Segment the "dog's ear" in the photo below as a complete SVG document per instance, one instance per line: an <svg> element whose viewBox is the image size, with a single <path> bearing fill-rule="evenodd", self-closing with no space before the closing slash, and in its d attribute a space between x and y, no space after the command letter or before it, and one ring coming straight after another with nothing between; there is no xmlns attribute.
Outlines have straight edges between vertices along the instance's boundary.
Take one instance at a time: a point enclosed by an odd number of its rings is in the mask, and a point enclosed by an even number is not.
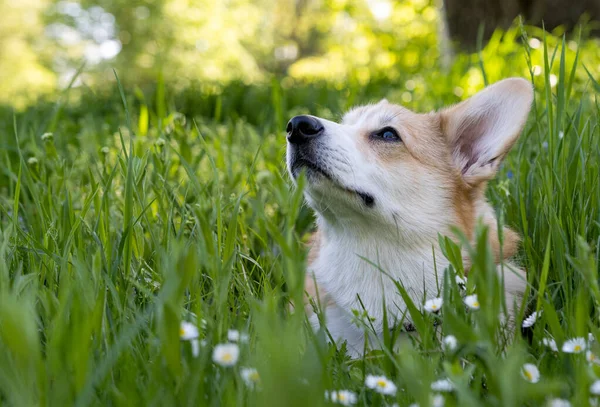
<svg viewBox="0 0 600 407"><path fill-rule="evenodd" d="M533 98L533 90L531 84L522 78L510 78L493 84L465 101L446 109L441 112L441 128L448 141L454 163L461 172L466 183L475 186L494 177L502 160L511 148L521 133L529 112Z"/></svg>

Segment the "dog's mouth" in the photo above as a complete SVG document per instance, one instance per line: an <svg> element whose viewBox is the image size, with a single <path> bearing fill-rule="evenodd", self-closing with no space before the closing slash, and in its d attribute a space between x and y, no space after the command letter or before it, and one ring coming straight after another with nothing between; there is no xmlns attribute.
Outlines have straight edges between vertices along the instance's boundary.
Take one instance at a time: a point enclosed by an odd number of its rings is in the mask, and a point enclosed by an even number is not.
<svg viewBox="0 0 600 407"><path fill-rule="evenodd" d="M291 167L291 171L294 177L297 178L302 170L306 170L309 176L313 176L322 177L328 180L340 189L341 189L348 193L358 196L367 207L373 207L375 203L375 198L371 194L347 187L340 182L324 168L313 162L304 158L297 158L293 163Z"/></svg>

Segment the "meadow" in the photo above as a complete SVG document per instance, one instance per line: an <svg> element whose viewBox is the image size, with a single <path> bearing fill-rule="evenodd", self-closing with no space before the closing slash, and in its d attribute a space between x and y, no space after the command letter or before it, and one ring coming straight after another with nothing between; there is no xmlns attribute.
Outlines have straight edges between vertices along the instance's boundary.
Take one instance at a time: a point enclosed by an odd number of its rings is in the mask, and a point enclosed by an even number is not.
<svg viewBox="0 0 600 407"><path fill-rule="evenodd" d="M153 91L148 93L117 80L109 93L68 89L54 102L41 102L19 113L3 107L0 120L0 406L183 406L210 405L309 406L347 404L378 406L401 405L493 406L596 405L600 402L600 343L600 286L600 104L598 40L567 39L518 27L495 37L476 54L459 54L449 69L434 67L416 76L341 83L296 82L287 78L259 84L232 83L219 90L198 86L176 94L159 78ZM408 306L418 334L408 336L396 328L383 338L383 348L352 361L342 346L330 345L325 331L311 332L302 309L289 313L289 300L301 302L306 260L305 240L314 227L314 214L303 204L302 185L294 189L285 168L285 124L294 114L309 113L334 119L351 106L384 98L422 112L460 101L488 84L509 76L523 76L535 84L535 104L523 133L488 192L501 221L521 233L522 243L516 261L528 270L529 287L516 323L527 328L506 332L500 324L501 290L483 227L472 242L460 236L439 237L441 249L453 266L439 271L440 291ZM454 278L465 275L458 245L469 250L475 263L464 288ZM432 297L443 297L442 311L428 314L422 305ZM464 296L478 294L478 310L465 305ZM369 319L356 309L357 323L369 330Z"/></svg>

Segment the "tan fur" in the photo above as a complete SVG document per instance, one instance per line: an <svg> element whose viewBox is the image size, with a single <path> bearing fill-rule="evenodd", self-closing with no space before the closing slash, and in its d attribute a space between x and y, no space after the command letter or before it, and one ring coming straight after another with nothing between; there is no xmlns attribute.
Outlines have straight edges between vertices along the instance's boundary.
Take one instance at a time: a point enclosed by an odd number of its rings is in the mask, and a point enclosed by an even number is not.
<svg viewBox="0 0 600 407"><path fill-rule="evenodd" d="M321 305L322 308L333 303L331 298L327 294L327 292L318 286L312 274L309 271L305 276L304 299L304 306L306 314L309 316L314 313L313 307L310 301L314 301L317 305ZM317 259L322 238L321 234L318 230L311 234L308 242L309 250L307 258L307 263L309 266Z"/></svg>

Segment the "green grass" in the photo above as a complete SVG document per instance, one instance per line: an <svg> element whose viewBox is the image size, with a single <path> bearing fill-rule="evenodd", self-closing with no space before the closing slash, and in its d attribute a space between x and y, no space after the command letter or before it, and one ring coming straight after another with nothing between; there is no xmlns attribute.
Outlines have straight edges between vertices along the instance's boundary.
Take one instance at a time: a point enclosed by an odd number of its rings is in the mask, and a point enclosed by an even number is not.
<svg viewBox="0 0 600 407"><path fill-rule="evenodd" d="M599 335L600 193L600 112L594 42L573 52L559 39L550 36L539 50L514 44L518 35L510 32L474 56L459 56L450 72L427 72L412 85L410 108L423 111L459 100L455 87L482 77L491 82L510 75L530 76L536 86L535 102L525 131L488 193L501 219L524 236L517 261L528 270L530 289L521 316L538 309L544 312L527 334L501 332L498 316L500 283L495 277L484 229L470 246L475 265L467 289L478 294L482 309L467 313L453 275L463 271L455 243L441 238L442 249L452 262L450 270L439 270L444 306L440 316L421 315L419 302L410 311L420 334L408 337L395 330L385 338L385 350L370 353L362 360L350 360L343 351L327 344L326 332L311 333L302 311L288 313L288 300L301 300L306 252L302 239L313 229L313 215L302 202L301 189L293 189L284 167L285 140L283 130L287 118L304 111L335 118L349 105L387 96L399 103L403 89L387 89L385 82L340 90L326 86L283 87L277 82L262 86L231 85L220 94L207 94L195 100L185 95L167 97L163 88L153 98L124 85L112 100L84 94L81 104L70 105L67 93L56 106L41 105L23 113L4 115L0 148L0 406L175 405L323 406L325 390L348 389L357 393L359 405L428 405L433 381L450 377L456 390L443 394L447 405L478 406L544 405L549 397L563 397L578 406L588 404L591 383L600 377L600 367L587 362L584 354L554 352L540 342L551 335L560 347L566 339ZM240 343L240 361L233 367L220 367L212 362L212 351L217 344L226 342L229 328L250 334L248 343ZM395 397L379 395L363 386L366 374L381 374L393 380L399 389ZM204 344L195 358L189 341L179 340L180 321L196 323ZM245 385L240 370L247 365L258 369L261 384L254 390ZM542 375L538 384L527 383L520 374L524 362L537 365ZM456 351L442 350L440 336L452 334L459 340ZM536 64L543 67L543 75L535 76ZM600 345L592 343L592 350L600 355ZM397 337L400 343L395 350L390 346Z"/></svg>

